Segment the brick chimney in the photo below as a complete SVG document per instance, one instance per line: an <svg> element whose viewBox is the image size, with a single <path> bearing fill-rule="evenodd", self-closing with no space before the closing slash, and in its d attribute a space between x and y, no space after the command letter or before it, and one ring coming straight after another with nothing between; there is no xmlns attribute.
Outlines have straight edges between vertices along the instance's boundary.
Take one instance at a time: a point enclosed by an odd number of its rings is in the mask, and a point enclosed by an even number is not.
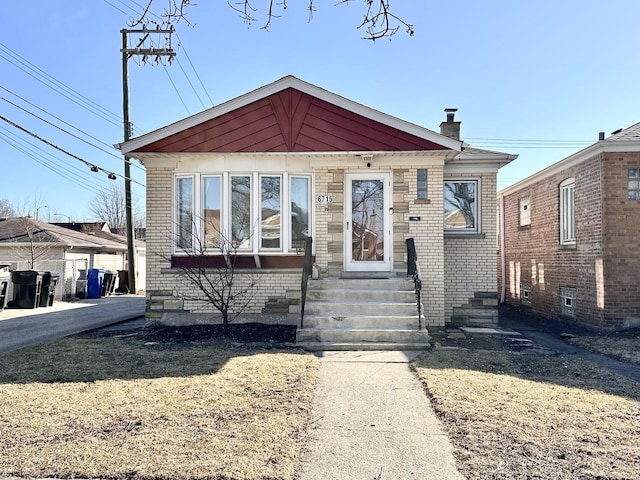
<svg viewBox="0 0 640 480"><path fill-rule="evenodd" d="M457 108L445 108L446 118L447 118L445 122L441 122L440 126L441 134L448 137L456 140L460 140L460 126L461 122L457 121L454 121L455 112L457 112Z"/></svg>

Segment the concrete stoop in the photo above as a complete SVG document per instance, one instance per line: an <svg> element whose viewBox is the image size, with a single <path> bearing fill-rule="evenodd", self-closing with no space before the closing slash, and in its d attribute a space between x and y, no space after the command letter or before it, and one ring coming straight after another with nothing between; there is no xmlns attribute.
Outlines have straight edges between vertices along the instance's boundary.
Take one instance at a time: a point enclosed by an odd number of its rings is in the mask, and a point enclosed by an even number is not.
<svg viewBox="0 0 640 480"><path fill-rule="evenodd" d="M404 277L385 276L375 273L368 276L362 274L355 278L331 278L309 281L303 327L297 330L296 344L301 347L310 350L422 350L429 348L429 336L427 330L418 328L420 324L417 312L417 304L412 282Z"/></svg>

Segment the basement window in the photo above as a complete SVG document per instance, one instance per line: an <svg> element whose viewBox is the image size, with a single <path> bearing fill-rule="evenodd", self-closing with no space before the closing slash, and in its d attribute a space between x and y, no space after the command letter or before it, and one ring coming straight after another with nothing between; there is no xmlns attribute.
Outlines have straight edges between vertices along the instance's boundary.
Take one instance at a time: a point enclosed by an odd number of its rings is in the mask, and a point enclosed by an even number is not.
<svg viewBox="0 0 640 480"><path fill-rule="evenodd" d="M575 317L575 305L576 289L573 287L560 287L560 299L561 303L560 308L562 314L571 317Z"/></svg>
<svg viewBox="0 0 640 480"><path fill-rule="evenodd" d="M521 282L520 285L520 303L523 305L527 306L531 306L531 301L532 285L529 283Z"/></svg>

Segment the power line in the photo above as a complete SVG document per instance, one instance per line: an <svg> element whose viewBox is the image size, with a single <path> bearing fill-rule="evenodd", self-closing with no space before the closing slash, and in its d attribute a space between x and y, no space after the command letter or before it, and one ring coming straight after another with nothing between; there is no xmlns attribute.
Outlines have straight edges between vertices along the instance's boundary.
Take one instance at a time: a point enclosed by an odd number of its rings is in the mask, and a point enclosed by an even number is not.
<svg viewBox="0 0 640 480"><path fill-rule="evenodd" d="M110 123L116 126L121 126L122 122L119 116L94 102L45 72L12 50L4 44L0 43L0 48L5 54L0 53L0 58L4 59L30 76L78 105L86 109ZM6 55L11 56L8 59Z"/></svg>
<svg viewBox="0 0 640 480"><path fill-rule="evenodd" d="M19 142L27 143L20 139L3 127L0 127L6 134L0 133L0 137L9 145L23 154L31 158L41 165L69 181L89 191L94 191L90 186L92 182L86 178L83 178L78 172L67 169L52 160L47 159L45 156L56 159L43 150L30 144L22 145ZM36 149L44 153L42 154L38 153ZM11 138L7 135L10 135L16 139Z"/></svg>
<svg viewBox="0 0 640 480"><path fill-rule="evenodd" d="M22 107L1 96L0 99L21 110L26 113L71 136L119 160L124 158L110 150L106 150L66 130ZM61 122L106 146L112 148L110 145L89 134L58 117L32 103L2 86L0 88L14 95L30 105ZM144 171L142 167L128 160L125 161Z"/></svg>
<svg viewBox="0 0 640 480"><path fill-rule="evenodd" d="M0 114L0 120L2 120L14 127L33 137L42 142L83 163L91 169L91 171L96 172L101 171L107 174L109 179L114 180L119 176L125 179L122 175L118 175L106 169L88 161L58 146L23 127L5 117ZM128 179L144 187L145 185L132 179Z"/></svg>

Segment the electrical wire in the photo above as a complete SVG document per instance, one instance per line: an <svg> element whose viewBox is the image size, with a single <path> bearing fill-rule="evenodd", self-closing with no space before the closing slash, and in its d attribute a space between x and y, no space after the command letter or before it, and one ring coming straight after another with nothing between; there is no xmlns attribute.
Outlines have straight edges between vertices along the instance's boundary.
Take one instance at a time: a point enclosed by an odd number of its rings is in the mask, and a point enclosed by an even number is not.
<svg viewBox="0 0 640 480"><path fill-rule="evenodd" d="M76 135L45 119L1 96L0 99L4 101L26 113L71 136L119 160L123 160L127 163L144 171L144 168L128 159L111 151L104 149ZM7 89L0 85L0 88L16 96L25 102L57 120L108 147L112 147L106 143L52 114Z"/></svg>
<svg viewBox="0 0 640 480"><path fill-rule="evenodd" d="M0 115L0 120L2 120L14 127L33 137L42 142L83 163L95 172L101 171L107 174L109 179L114 180L118 177L126 179L123 175L116 174L106 169L88 161L56 145L14 122L10 120L2 115ZM130 179L127 179L145 188L145 185L133 179L129 178Z"/></svg>
<svg viewBox="0 0 640 480"><path fill-rule="evenodd" d="M120 117L67 86L62 82L56 79L25 59L5 45L0 42L0 57L26 73L30 76L61 95L98 116L104 120L116 126L122 127L122 121ZM11 58L6 57L10 54Z"/></svg>
<svg viewBox="0 0 640 480"><path fill-rule="evenodd" d="M169 73L167 68L166 65L162 65L166 73L168 78L174 89L178 97L182 103L189 116L190 112L184 100L181 95L179 90L175 84Z"/></svg>
<svg viewBox="0 0 640 480"><path fill-rule="evenodd" d="M6 143L23 154L31 158L41 165L67 180L89 191L93 191L97 188L97 184L92 184L88 179L83 177L76 171L70 170L51 160L48 159L43 155L56 159L43 151L44 155L37 152L32 146L20 145L20 139L14 135L15 139L10 138L11 133L5 127L0 127L0 138ZM94 189L90 186L94 185ZM2 131L7 132L2 134ZM102 180L105 184L107 182Z"/></svg>

